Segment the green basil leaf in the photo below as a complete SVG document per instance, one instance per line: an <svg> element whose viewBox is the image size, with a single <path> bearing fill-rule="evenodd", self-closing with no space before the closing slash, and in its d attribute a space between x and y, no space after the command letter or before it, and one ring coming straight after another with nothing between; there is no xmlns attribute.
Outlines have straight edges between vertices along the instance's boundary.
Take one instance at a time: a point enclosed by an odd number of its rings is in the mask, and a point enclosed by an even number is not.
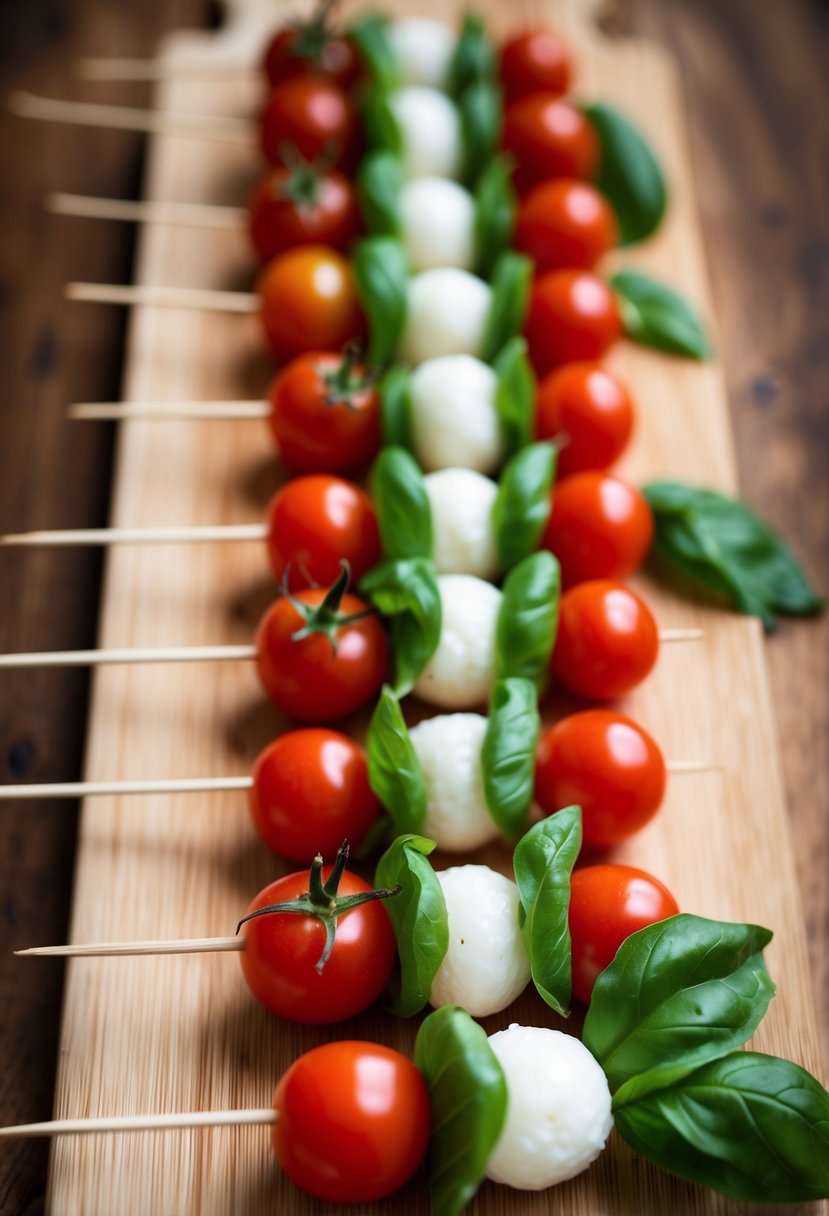
<svg viewBox="0 0 829 1216"><path fill-rule="evenodd" d="M514 871L520 897L520 920L523 938L531 962L533 982L540 995L559 1014L567 1017L571 996L571 942L568 920L570 897L570 877L582 843L581 808L573 806L562 809L538 823L519 841L514 854Z"/></svg>
<svg viewBox="0 0 829 1216"><path fill-rule="evenodd" d="M427 1004L434 979L447 951L449 942L448 916L441 885L427 856L435 849L435 842L421 836L409 834L397 837L378 862L374 879L376 888L400 887L400 891L394 899L386 901L386 910L392 923L397 941L400 971L394 982L392 1012L402 1017L409 1017L417 1013Z"/></svg>
<svg viewBox="0 0 829 1216"><path fill-rule="evenodd" d="M659 554L693 580L723 596L740 612L760 617L769 632L777 626L775 613L798 616L818 613L827 602L815 593L798 563L782 539L742 503L718 492L671 482L654 482L642 488L653 512L655 527L655 548Z"/></svg>
<svg viewBox="0 0 829 1216"><path fill-rule="evenodd" d="M396 673L394 691L401 696L408 693L438 645L441 629L441 599L433 563L424 557L382 561L361 580L360 589L371 600L382 616L388 618L394 646Z"/></svg>
<svg viewBox="0 0 829 1216"><path fill-rule="evenodd" d="M610 201L618 220L621 246L642 240L656 230L664 215L667 204L667 190L665 178L656 155L637 127L614 107L604 103L592 103L580 107L597 132L601 148L601 159L596 185Z"/></svg>
<svg viewBox="0 0 829 1216"><path fill-rule="evenodd" d="M391 360L399 344L405 322L409 279L409 268L407 256L400 242L391 237L371 237L359 243L352 254L352 265L361 304L368 318L369 340L366 361L374 366L383 366Z"/></svg>
<svg viewBox="0 0 829 1216"><path fill-rule="evenodd" d="M500 95L490 82L480 81L468 85L456 100L460 114L462 146L462 162L461 175L463 183L472 190L484 170L497 152L501 134L502 110Z"/></svg>
<svg viewBox="0 0 829 1216"><path fill-rule="evenodd" d="M428 800L428 792L424 776L414 748L397 698L388 686L384 686L368 727L366 746L369 785L390 816L398 832L418 832L424 824Z"/></svg>
<svg viewBox="0 0 829 1216"><path fill-rule="evenodd" d="M475 191L475 243L477 262L477 273L483 278L488 280L500 255L509 247L512 238L517 207L517 196L513 187L511 166L503 156L494 156L479 178Z"/></svg>
<svg viewBox="0 0 829 1216"><path fill-rule="evenodd" d="M815 1078L793 1062L754 1052L735 1052L703 1066L669 1088L659 1090L635 1102L614 1107L615 1128L637 1152L678 1175L743 1201L772 1202L805 1202L829 1197L829 1094Z"/></svg>
<svg viewBox="0 0 829 1216"><path fill-rule="evenodd" d="M770 930L750 924L732 924L681 914L635 932L622 943L614 959L597 979L584 1025L584 1043L603 1067L612 1091L629 1082L631 1096L638 1096L661 1084L669 1084L688 1071L741 1045L750 1037L764 1015L775 990L760 953L772 938Z"/></svg>
<svg viewBox="0 0 829 1216"><path fill-rule="evenodd" d="M488 1042L485 1031L463 1010L455 1006L444 1006L428 1016L421 1025L415 1042L414 1061L425 1080L429 1093L433 1124L427 1167L434 1216L458 1216L475 1194L485 1174L488 1163L505 1123L508 1099L507 1087L502 1068Z"/></svg>
<svg viewBox="0 0 829 1216"><path fill-rule="evenodd" d="M686 300L671 288L635 270L625 269L611 276L609 283L617 296L625 334L635 342L671 353L704 360L710 357L712 350L699 318Z"/></svg>
<svg viewBox="0 0 829 1216"><path fill-rule="evenodd" d="M543 689L548 677L551 657L557 629L560 591L560 565L551 553L542 551L524 558L508 574L502 587L502 600L496 624L496 678L521 677L531 680L539 690Z"/></svg>
<svg viewBox="0 0 829 1216"><path fill-rule="evenodd" d="M536 687L531 681L516 677L497 682L493 691L488 721L481 754L484 790L488 809L502 833L510 840L518 839L524 829L533 794L537 743L540 727Z"/></svg>
<svg viewBox="0 0 829 1216"><path fill-rule="evenodd" d="M349 29L349 36L353 41L372 81L387 89L395 88L400 84L401 72L397 54L389 35L387 18L375 13L368 13L354 20Z"/></svg>
<svg viewBox="0 0 829 1216"><path fill-rule="evenodd" d="M401 229L400 196L404 181L402 162L394 152L379 151L364 157L357 172L357 186L361 209L367 232L375 236L379 235L399 237Z"/></svg>
<svg viewBox="0 0 829 1216"><path fill-rule="evenodd" d="M538 549L551 512L551 497L556 468L557 450L552 443L538 442L524 448L511 459L502 472L492 514L496 547L502 568L509 570L522 559Z"/></svg>
<svg viewBox="0 0 829 1216"><path fill-rule="evenodd" d="M384 556L392 558L432 557L434 545L431 510L423 475L417 463L407 450L398 446L390 446L383 449L377 458L371 471L370 488L376 512Z"/></svg>
<svg viewBox="0 0 829 1216"><path fill-rule="evenodd" d="M492 81L496 74L495 51L482 20L476 14L466 13L450 64L448 91L452 97L459 98L470 85Z"/></svg>
<svg viewBox="0 0 829 1216"><path fill-rule="evenodd" d="M502 443L507 455L513 455L529 443L532 435L536 386L534 374L528 358L526 341L520 337L513 337L503 348L495 361L496 383L495 406L498 417Z"/></svg>
<svg viewBox="0 0 829 1216"><path fill-rule="evenodd" d="M380 85L376 85L367 91L363 99L360 115L368 153L388 152L400 158L403 150L403 137L400 126L389 102L390 90Z"/></svg>
<svg viewBox="0 0 829 1216"><path fill-rule="evenodd" d="M407 369L400 365L392 365L382 378L380 385L380 408L382 436L384 444L398 446L412 452L414 444L412 429L412 404L410 375Z"/></svg>
<svg viewBox="0 0 829 1216"><path fill-rule="evenodd" d="M508 250L500 255L495 264L491 280L492 296L483 339L482 361L494 364L508 343L522 332L526 312L532 275L532 261L524 255Z"/></svg>

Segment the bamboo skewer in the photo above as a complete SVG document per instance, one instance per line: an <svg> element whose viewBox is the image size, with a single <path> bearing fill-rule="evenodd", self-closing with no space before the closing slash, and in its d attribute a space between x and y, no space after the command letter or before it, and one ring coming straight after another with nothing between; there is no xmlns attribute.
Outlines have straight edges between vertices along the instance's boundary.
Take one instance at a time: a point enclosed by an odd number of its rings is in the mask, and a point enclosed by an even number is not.
<svg viewBox="0 0 829 1216"><path fill-rule="evenodd" d="M73 217L144 223L161 223L191 227L203 227L234 231L244 230L247 220L247 211L241 207L157 201L140 201L91 197L65 193L55 193L47 196L46 207L50 212Z"/></svg>
<svg viewBox="0 0 829 1216"><path fill-rule="evenodd" d="M239 952L245 948L245 938L238 936L153 941L147 940L109 943L89 943L36 947L15 951L15 956L28 957L102 957L170 955L223 952Z"/></svg>
<svg viewBox="0 0 829 1216"><path fill-rule="evenodd" d="M263 420L268 418L271 412L269 404L264 401L227 400L206 402L178 402L82 403L70 405L66 416L74 420L92 420L115 421L146 420Z"/></svg>
<svg viewBox="0 0 829 1216"><path fill-rule="evenodd" d="M0 1128L0 1137L36 1138L56 1135L165 1130L227 1126L272 1125L278 1121L278 1112L272 1108L261 1109L177 1112L166 1114L127 1116L112 1116L55 1120Z"/></svg>
<svg viewBox="0 0 829 1216"><path fill-rule="evenodd" d="M258 312L261 302L258 293L192 288L144 285L97 284L74 282L66 286L66 297L71 300L96 303L178 308L248 314Z"/></svg>
<svg viewBox="0 0 829 1216"><path fill-rule="evenodd" d="M268 539L268 527L263 523L237 525L91 529L44 530L0 536L0 546L50 547L109 546L120 544L162 544L263 541Z"/></svg>
<svg viewBox="0 0 829 1216"><path fill-rule="evenodd" d="M246 119L217 115L174 113L95 103L77 102L41 97L25 91L16 91L8 98L8 106L11 112L19 117L37 120L133 131L152 134L207 138L219 141L256 145L256 134L254 124Z"/></svg>

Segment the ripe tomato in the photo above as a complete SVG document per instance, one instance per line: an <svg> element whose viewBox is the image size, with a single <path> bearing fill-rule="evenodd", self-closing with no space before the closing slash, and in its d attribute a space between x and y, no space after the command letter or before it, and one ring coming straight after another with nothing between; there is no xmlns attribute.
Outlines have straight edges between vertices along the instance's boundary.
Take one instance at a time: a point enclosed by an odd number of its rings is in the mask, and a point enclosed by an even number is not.
<svg viewBox="0 0 829 1216"><path fill-rule="evenodd" d="M353 483L325 474L302 476L284 485L273 498L268 509L268 549L276 576L281 581L287 570L289 589L296 590L314 584L328 586L338 578L342 559L349 563L352 579L356 582L381 559L381 545L375 510L367 494Z"/></svg>
<svg viewBox="0 0 829 1216"><path fill-rule="evenodd" d="M295 359L282 370L269 387L268 396L271 405L270 426L282 459L293 472L349 473L362 469L375 457L381 445L380 398L375 384L362 365L355 363L353 352L346 351L345 355L322 351L312 351Z"/></svg>
<svg viewBox="0 0 829 1216"><path fill-rule="evenodd" d="M646 559L653 537L653 517L648 502L639 490L618 478L604 472L594 470L574 474L556 483L552 496L552 508L540 545L549 550L560 560L563 586L567 587L591 579L607 578L620 579L636 571Z"/></svg>
<svg viewBox="0 0 829 1216"><path fill-rule="evenodd" d="M579 584L564 593L561 598L558 631L552 658L552 670L561 683L579 695L601 701L612 700L623 695L642 681L655 664L659 647L659 637L656 624L644 601L626 586L610 580L597 580Z"/></svg>
<svg viewBox="0 0 829 1216"><path fill-rule="evenodd" d="M627 389L617 377L594 362L570 363L549 374L539 385L536 400L536 437L540 440L563 437L565 442L558 455L557 465L559 476L564 477L586 469L607 468L620 456L629 441L634 421L634 407Z"/></svg>
<svg viewBox="0 0 829 1216"><path fill-rule="evenodd" d="M314 161L324 156L331 165L348 171L354 168L359 154L359 130L354 106L345 93L334 84L313 76L298 76L278 84L271 93L261 118L261 144L266 159L273 165L283 164L291 149L308 161Z"/></svg>
<svg viewBox="0 0 829 1216"><path fill-rule="evenodd" d="M543 733L538 744L535 780L535 798L546 815L575 804L582 806L583 842L589 848L606 849L618 844L639 830L655 815L663 799L666 781L665 763L660 749L648 733L631 719L609 710L598 709L583 711L564 718Z"/></svg>
<svg viewBox="0 0 829 1216"><path fill-rule="evenodd" d="M509 103L505 109L502 142L503 149L510 153L517 163L514 180L516 188L521 195L544 180L551 178L572 178L589 180L595 177L600 162L600 144L594 127L580 111L551 92L534 92Z"/></svg>
<svg viewBox="0 0 829 1216"><path fill-rule="evenodd" d="M516 36L505 43L501 49L500 68L501 84L508 101L540 90L555 95L565 94L570 84L572 69L570 56L566 46L551 29L535 29Z"/></svg>
<svg viewBox="0 0 829 1216"><path fill-rule="evenodd" d="M253 786L249 793L249 805L256 829L269 848L285 859L303 865L309 865L318 853L327 861L333 860L344 838L357 847L380 815L380 804L369 786L365 753L353 740L338 732L320 728L305 728L284 733L261 752L253 769Z"/></svg>
<svg viewBox="0 0 829 1216"><path fill-rule="evenodd" d="M306 245L287 251L266 264L256 284L261 297L261 317L267 340L278 358L288 358L308 351L327 348L336 350L364 333L364 321L351 269L347 260L339 253L323 245Z"/></svg>
<svg viewBox="0 0 829 1216"><path fill-rule="evenodd" d="M663 884L643 871L625 865L607 864L578 869L572 874L569 925L571 936L573 993L578 1000L588 1004L598 975L612 962L620 945L631 934L647 926L677 914L679 908L672 894Z"/></svg>
<svg viewBox="0 0 829 1216"><path fill-rule="evenodd" d="M389 1048L367 1042L343 1041L324 1044L299 1057L281 1078L273 1102L279 1118L272 1128L272 1144L279 1164L292 1181L317 1198L338 1204L371 1202L394 1192L412 1176L424 1157L429 1140L431 1119L428 1093L421 1074L407 1058Z"/></svg>
<svg viewBox="0 0 829 1216"><path fill-rule="evenodd" d="M288 249L299 245L322 244L344 251L353 242L361 227L360 211L355 188L348 178L336 170L325 171L312 164L301 162L289 168L280 166L269 171L256 187L249 204L249 229L252 242L260 258L265 262Z"/></svg>
<svg viewBox="0 0 829 1216"><path fill-rule="evenodd" d="M544 181L535 187L522 199L517 212L514 245L516 249L532 257L537 275L564 268L590 269L618 243L618 225L613 210L601 194L589 183L567 179Z"/></svg>
<svg viewBox="0 0 829 1216"><path fill-rule="evenodd" d="M327 22L327 11L320 16L315 15L306 21L297 21L280 28L267 46L263 67L269 83L274 87L286 80L305 75L322 76L346 91L359 80L361 72L360 60L350 40L331 29Z"/></svg>
<svg viewBox="0 0 829 1216"><path fill-rule="evenodd" d="M616 298L608 286L589 271L575 270L559 270L540 276L532 285L524 333L528 342L530 359L537 375L543 376L561 364L601 358L622 333L622 323Z"/></svg>

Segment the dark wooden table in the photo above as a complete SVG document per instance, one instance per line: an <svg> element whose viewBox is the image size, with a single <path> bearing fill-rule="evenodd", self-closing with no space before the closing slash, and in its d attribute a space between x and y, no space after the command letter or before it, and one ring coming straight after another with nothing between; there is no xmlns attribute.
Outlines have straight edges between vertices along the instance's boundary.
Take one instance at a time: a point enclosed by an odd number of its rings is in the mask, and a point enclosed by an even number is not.
<svg viewBox="0 0 829 1216"><path fill-rule="evenodd" d="M607 25L614 34L639 33L661 42L681 67L744 497L789 539L818 585L829 590L829 427L826 410L829 393L829 183L824 172L829 143L829 7L817 0L620 0ZM113 435L109 426L64 422L64 407L71 401L118 399L125 319L118 310L76 309L63 302L63 285L71 278L129 281L133 235L128 226L83 224L46 215L41 200L52 189L129 198L140 190L142 143L138 136L29 124L0 113L4 158L0 252L0 532L48 526L97 526L106 523ZM0 804L0 1124L50 1117L62 979L60 967L28 967L10 957L12 943L64 941L71 893L77 810L71 802ZM829 626L826 620L787 624L767 645L787 791L825 1040L829 1020ZM17 87L68 98L94 95L73 77L73 61L84 54L147 55L166 30L209 23L213 7L204 0L144 0L116 5L100 0L35 0L27 5L0 5L0 98ZM0 554L0 651L91 647L95 641L100 558L80 551ZM88 681L84 672L6 673L0 684L0 758L4 782L69 780L80 775ZM48 1145L23 1141L0 1149L0 1211L8 1216L42 1211ZM95 99L141 104L148 99L143 86L95 86Z"/></svg>

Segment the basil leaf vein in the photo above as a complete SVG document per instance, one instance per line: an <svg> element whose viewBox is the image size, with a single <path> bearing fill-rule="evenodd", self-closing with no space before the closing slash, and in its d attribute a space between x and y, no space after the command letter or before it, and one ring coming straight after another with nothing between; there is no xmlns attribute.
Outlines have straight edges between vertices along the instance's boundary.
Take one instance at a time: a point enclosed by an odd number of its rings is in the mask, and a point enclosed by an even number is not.
<svg viewBox="0 0 829 1216"><path fill-rule="evenodd" d="M553 555L545 550L522 559L508 574L502 587L502 599L496 623L496 676L500 679L517 676L531 680L538 689L543 689L549 674L550 660L557 630L560 589L560 567Z"/></svg>
<svg viewBox="0 0 829 1216"><path fill-rule="evenodd" d="M424 557L382 561L361 580L360 588L384 617L388 618L394 646L396 673L394 691L401 696L411 691L414 683L438 645L441 629L441 599L433 563Z"/></svg>
<svg viewBox="0 0 829 1216"><path fill-rule="evenodd" d="M449 942L448 916L442 889L428 857L435 847L435 842L418 835L407 834L396 838L380 859L375 872L375 885L379 888L399 886L400 890L394 900L387 901L387 908L396 936L401 973L394 983L392 1011L402 1017L409 1017L420 1011L428 1001L433 981L447 951Z"/></svg>
<svg viewBox="0 0 829 1216"><path fill-rule="evenodd" d="M514 840L523 832L533 795L537 743L540 730L540 719L535 685L531 681L517 677L500 681L494 687L488 721L481 754L484 790L487 807L500 830L509 839Z"/></svg>
<svg viewBox="0 0 829 1216"><path fill-rule="evenodd" d="M582 110L597 131L601 148L601 161L595 184L611 202L619 224L620 244L627 245L641 240L653 233L660 224L667 206L667 189L664 175L656 155L640 131L616 108L604 103L593 103L582 106Z"/></svg>
<svg viewBox="0 0 829 1216"><path fill-rule="evenodd" d="M369 723L366 746L369 785L390 816L398 832L416 833L423 827L428 803L428 792L424 776L397 699L389 686L384 686Z"/></svg>
<svg viewBox="0 0 829 1216"><path fill-rule="evenodd" d="M609 282L618 299L625 333L634 341L666 352L704 360L710 357L712 350L699 318L688 302L672 288L632 269L624 269L611 276Z"/></svg>
<svg viewBox="0 0 829 1216"><path fill-rule="evenodd" d="M507 571L524 558L538 549L551 512L551 497L556 468L557 450L551 443L539 442L526 447L512 458L502 472L492 515L496 547L501 567Z"/></svg>
<svg viewBox="0 0 829 1216"><path fill-rule="evenodd" d="M381 451L373 466L370 481L371 494L375 507L384 555L389 558L432 557L434 544L431 508L422 473L415 459L403 447L391 446Z"/></svg>

